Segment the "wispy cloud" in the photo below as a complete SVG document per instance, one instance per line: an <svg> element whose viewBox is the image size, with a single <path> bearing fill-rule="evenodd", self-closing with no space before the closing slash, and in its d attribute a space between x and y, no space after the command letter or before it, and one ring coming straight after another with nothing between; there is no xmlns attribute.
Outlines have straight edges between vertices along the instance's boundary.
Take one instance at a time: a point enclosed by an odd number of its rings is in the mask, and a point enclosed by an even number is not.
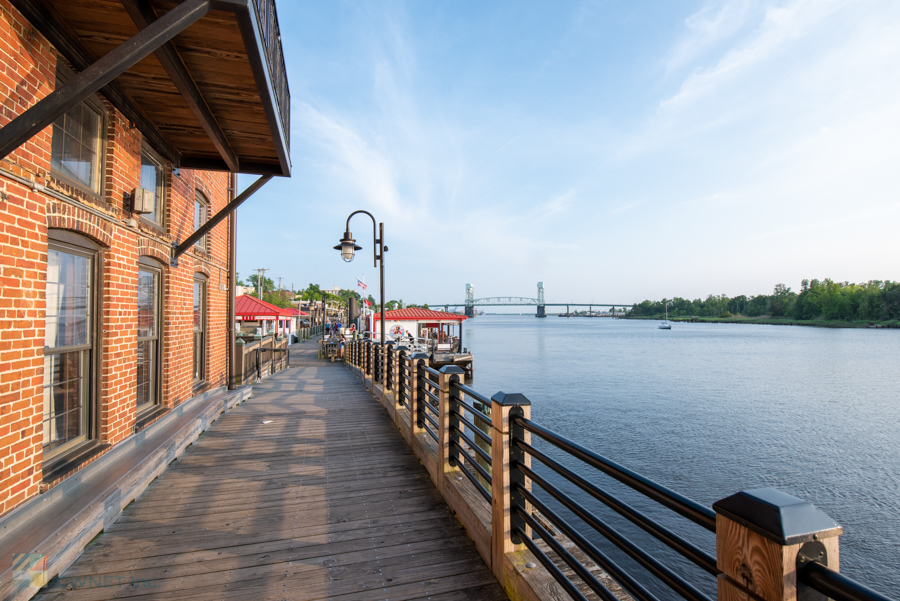
<svg viewBox="0 0 900 601"><path fill-rule="evenodd" d="M660 103L661 110L672 110L713 91L724 82L757 64L773 57L790 42L800 39L837 9L846 4L848 0L795 0L783 6L771 6L765 12L761 23L747 40L729 51L710 68L696 70L682 84L678 92ZM709 30L714 33L704 38L711 41L720 29L726 29L713 20ZM730 19L721 19L727 23Z"/></svg>
<svg viewBox="0 0 900 601"><path fill-rule="evenodd" d="M332 174L332 181L348 183L364 202L375 209L393 214L399 212L400 196L397 189L394 166L389 158L372 147L350 124L342 122L335 116L328 116L305 102L295 104L298 121L302 123L306 141L319 147L322 152L320 160Z"/></svg>
<svg viewBox="0 0 900 601"><path fill-rule="evenodd" d="M619 205L611 209L609 212L612 215L617 215L626 212L643 205L645 201L642 200L638 201L634 201Z"/></svg>
<svg viewBox="0 0 900 601"><path fill-rule="evenodd" d="M668 71L676 70L705 52L715 45L730 37L746 24L751 13L751 4L749 0L727 0L723 2L709 2L699 11L693 14L685 20L685 32L669 53L665 60Z"/></svg>

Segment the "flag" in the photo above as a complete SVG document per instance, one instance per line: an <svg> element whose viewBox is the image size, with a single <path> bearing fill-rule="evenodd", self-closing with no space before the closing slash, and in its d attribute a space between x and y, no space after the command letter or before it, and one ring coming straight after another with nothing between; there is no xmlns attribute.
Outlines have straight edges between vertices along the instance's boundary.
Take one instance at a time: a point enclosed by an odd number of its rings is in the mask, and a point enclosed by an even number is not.
<svg viewBox="0 0 900 601"><path fill-rule="evenodd" d="M364 302L367 307L372 305L372 303L367 299L363 299Z"/></svg>
<svg viewBox="0 0 900 601"><path fill-rule="evenodd" d="M362 288L365 291L367 289L367 285L362 281L358 278L357 279L357 286Z"/></svg>

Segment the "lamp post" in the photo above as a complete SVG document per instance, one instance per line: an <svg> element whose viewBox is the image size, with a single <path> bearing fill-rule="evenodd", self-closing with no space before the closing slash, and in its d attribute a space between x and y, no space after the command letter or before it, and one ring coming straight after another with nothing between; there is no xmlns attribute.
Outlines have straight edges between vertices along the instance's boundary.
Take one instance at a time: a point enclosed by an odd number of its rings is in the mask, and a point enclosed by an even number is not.
<svg viewBox="0 0 900 601"><path fill-rule="evenodd" d="M383 346L385 342L385 306L384 301L385 297L384 258L384 253L388 251L388 247L384 245L383 223L378 223L378 232L376 236L376 221L372 214L363 210L357 210L350 214L347 219L344 236L340 239L340 243L333 249L339 250L344 261L348 262L352 261L357 250L363 250L355 242L349 229L350 219L355 215L361 213L368 215L372 219L374 244L373 250L375 267L380 267L380 304L381 324L380 341Z"/></svg>

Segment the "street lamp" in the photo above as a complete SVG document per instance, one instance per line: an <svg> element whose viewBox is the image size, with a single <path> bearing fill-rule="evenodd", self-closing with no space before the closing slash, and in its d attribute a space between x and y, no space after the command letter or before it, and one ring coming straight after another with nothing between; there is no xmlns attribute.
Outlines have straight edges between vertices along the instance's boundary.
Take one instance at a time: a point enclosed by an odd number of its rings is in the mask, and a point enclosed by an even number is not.
<svg viewBox="0 0 900 601"><path fill-rule="evenodd" d="M349 215L346 222L345 232L338 245L333 248L339 250L344 261L349 262L353 260L356 251L363 249L358 246L353 238L349 228L350 219L355 215L361 213L368 215L372 219L373 225L374 251L374 267L380 267L380 306L381 324L380 341L383 346L385 342L385 305L384 253L388 251L388 247L384 245L383 223L378 223L378 232L376 236L376 220L372 214L363 210L357 210Z"/></svg>

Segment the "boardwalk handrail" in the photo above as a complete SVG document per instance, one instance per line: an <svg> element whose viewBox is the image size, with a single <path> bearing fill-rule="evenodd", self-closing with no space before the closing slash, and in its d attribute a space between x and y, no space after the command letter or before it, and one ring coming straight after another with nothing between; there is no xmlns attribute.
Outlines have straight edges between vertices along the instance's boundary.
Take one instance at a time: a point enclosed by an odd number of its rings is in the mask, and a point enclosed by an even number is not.
<svg viewBox="0 0 900 601"><path fill-rule="evenodd" d="M798 571L798 579L806 585L836 601L893 601L892 599L850 578L823 565L817 561L812 561L804 568Z"/></svg>
<svg viewBox="0 0 900 601"><path fill-rule="evenodd" d="M595 468L618 480L628 486L712 532L716 531L716 515L714 511L598 454L532 421L517 416L514 421L528 431Z"/></svg>
<svg viewBox="0 0 900 601"><path fill-rule="evenodd" d="M590 568L594 564L604 571L636 601L659 601L659 596L646 581L647 572L677 595L690 601L712 601L677 565L670 565L639 545L629 531L611 523L558 484L563 481L604 505L714 578L720 600L825 601L824 595L836 601L888 601L892 600L838 572L829 557L837 558L840 527L812 505L773 489L746 490L716 502L711 509L531 420L531 402L522 394L499 392L489 398L461 382L462 370L453 364L435 370L424 353L361 341L350 354L350 361L391 414L444 497L469 532L482 556L510 596L544 600L567 595L583 600L588 589L605 601L619 601ZM716 535L716 553L707 552L663 524L603 489L592 475L606 475L693 524ZM637 572L613 560L587 533L600 535L642 569ZM379 390L374 374L364 368L380 361L391 368ZM581 463L578 469L559 459L558 453ZM528 571L522 553L542 569ZM576 528L558 507L579 519Z"/></svg>

